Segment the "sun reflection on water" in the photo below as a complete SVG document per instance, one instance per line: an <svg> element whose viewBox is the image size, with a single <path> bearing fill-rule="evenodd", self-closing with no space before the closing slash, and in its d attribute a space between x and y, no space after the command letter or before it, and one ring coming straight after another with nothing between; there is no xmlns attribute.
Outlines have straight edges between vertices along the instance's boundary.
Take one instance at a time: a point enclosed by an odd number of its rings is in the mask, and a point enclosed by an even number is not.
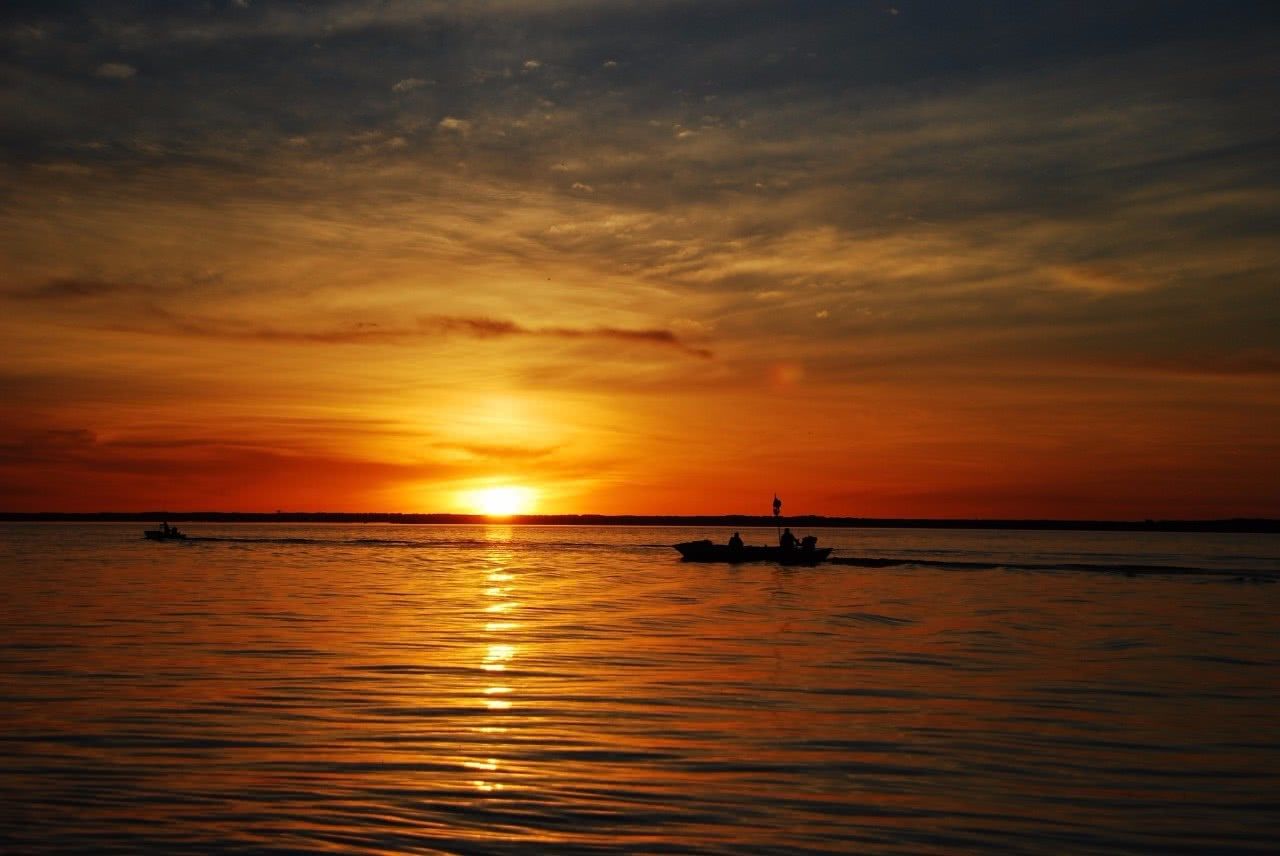
<svg viewBox="0 0 1280 856"><path fill-rule="evenodd" d="M490 644L488 648L488 652L485 658L486 662L512 660L515 654L516 646L508 644Z"/></svg>
<svg viewBox="0 0 1280 856"><path fill-rule="evenodd" d="M482 610L488 617L496 613L503 614L503 620L486 619L482 624L486 642L480 657L479 669L483 673L505 673L520 649L508 635L518 628L518 622L508 619L521 604L510 597L517 575L510 572L511 550L496 545L486 557L488 567L482 581L481 596L484 600ZM517 690L510 682L497 683L490 679L482 682L478 688L478 702L486 712L500 717L516 705L510 698ZM469 780L477 791L488 793L504 790L504 783L495 780L503 774L502 763L497 757L488 757L481 760L470 760L463 763L467 769L491 774L485 778ZM495 755L502 744L496 741L508 732L508 728L490 721L474 730L496 738L490 749ZM491 541L502 542L511 538L509 527L489 527L497 531Z"/></svg>

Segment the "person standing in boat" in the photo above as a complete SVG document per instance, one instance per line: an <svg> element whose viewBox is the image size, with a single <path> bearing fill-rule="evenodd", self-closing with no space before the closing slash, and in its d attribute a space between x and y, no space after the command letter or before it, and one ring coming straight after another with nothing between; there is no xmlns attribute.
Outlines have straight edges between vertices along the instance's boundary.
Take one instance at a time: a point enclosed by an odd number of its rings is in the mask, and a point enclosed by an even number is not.
<svg viewBox="0 0 1280 856"><path fill-rule="evenodd" d="M735 532L728 541L728 548L733 551L739 551L743 549L744 544L739 532Z"/></svg>
<svg viewBox="0 0 1280 856"><path fill-rule="evenodd" d="M779 543L781 548L785 551L790 551L795 549L797 542L796 538L788 527L784 529L780 537Z"/></svg>

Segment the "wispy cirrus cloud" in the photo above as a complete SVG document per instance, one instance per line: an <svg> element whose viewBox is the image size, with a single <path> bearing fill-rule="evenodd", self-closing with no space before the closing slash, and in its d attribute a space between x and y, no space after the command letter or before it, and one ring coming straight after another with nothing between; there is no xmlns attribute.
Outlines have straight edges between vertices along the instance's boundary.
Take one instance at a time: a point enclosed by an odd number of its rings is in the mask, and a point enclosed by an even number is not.
<svg viewBox="0 0 1280 856"><path fill-rule="evenodd" d="M534 447L510 445L470 443L440 443L435 447L444 450L461 452L476 459L491 459L513 461L528 461L545 458L555 454L558 448L554 446L544 447Z"/></svg>
<svg viewBox="0 0 1280 856"><path fill-rule="evenodd" d="M130 65L118 62L107 62L98 66L95 71L95 75L101 78L124 80L132 78L137 75L137 69Z"/></svg>
<svg viewBox="0 0 1280 856"><path fill-rule="evenodd" d="M226 364L255 363L218 412L258 420L272 401L321 395L336 421L346 401L399 397L417 378L401 355L435 361L433 393L512 387L597 401L642 391L655 410L616 428L644 463L689 459L659 444L702 418L693 405L670 427L686 393L712 413L786 412L821 429L839 401L874 401L921 448L960 458L1045 435L1028 413L1070 388L1069 407L1124 436L1157 438L1124 448L1157 468L1218 430L1254 450L1264 472L1275 455L1247 434L1280 430L1271 411L1255 407L1274 384L1276 229L1275 15L1252 3L1220 8L1147 0L1104 7L1035 3L994 13L985 1L889 7L880 2L707 3L501 0L475 3L339 0L300 7L271 3L137 6L108 0L79 8L31 4L6 11L0 31L6 52L5 131L0 137L0 237L7 311L0 327L25 408L60 411L117 389L127 414L162 410L164 396L136 390L137 364L163 359L169 372L218 384ZM896 443L872 424L826 439L825 457L799 463L825 478L824 462ZM1092 448L1087 418L1052 434L1062 448ZM957 503L969 484L903 492ZM730 457L749 458L760 441L745 429ZM992 489L1012 503L1025 501L1014 476ZM1170 438L1160 427L1178 418L1198 431ZM969 405L1010 419L966 422ZM974 436L948 444L938 437L959 425Z"/></svg>
<svg viewBox="0 0 1280 856"><path fill-rule="evenodd" d="M673 348L690 355L705 358L713 357L709 349L690 345L668 329L627 329L611 327L577 328L556 326L540 327L527 327L511 321L486 318L464 318L437 316L419 319L420 326L427 330L462 333L479 338L490 338L512 336L533 336L566 339L589 339L654 345Z"/></svg>
<svg viewBox="0 0 1280 856"><path fill-rule="evenodd" d="M82 300L120 294L132 291L136 288L133 284L117 281L78 277L57 277L30 287L13 289L5 295L11 299L54 302Z"/></svg>
<svg viewBox="0 0 1280 856"><path fill-rule="evenodd" d="M459 473L458 467L439 462L395 463L292 449L250 445L235 438L205 438L196 442L152 444L106 439L89 429L50 428L0 442L0 506L91 511L110 509L121 494L131 496L134 508L173 508L175 502L211 502L203 507L310 508L331 507L333 499L315 488L310 474L322 472L360 507L375 507L391 488L407 480L445 477ZM82 480L79 495L70 504L59 492L59 484L68 479ZM176 497L171 478L175 469L183 471L186 488ZM278 504L263 504L268 495Z"/></svg>
<svg viewBox="0 0 1280 856"><path fill-rule="evenodd" d="M422 88L428 85L428 81L421 78L405 78L400 80L391 87L392 91L398 93L404 93L413 91L413 90Z"/></svg>
<svg viewBox="0 0 1280 856"><path fill-rule="evenodd" d="M156 305L148 305L142 312L150 322L161 322L161 326L114 322L107 326L125 330L148 331L247 341L334 345L384 343L452 335L484 340L520 337L585 340L646 345L669 348L687 355L707 359L713 356L710 349L689 344L672 331L663 329L631 329L612 327L527 326L510 320L485 317L439 316L422 316L409 325L390 325L374 322L357 322L340 326L314 329L298 329L247 322L200 318L178 314Z"/></svg>

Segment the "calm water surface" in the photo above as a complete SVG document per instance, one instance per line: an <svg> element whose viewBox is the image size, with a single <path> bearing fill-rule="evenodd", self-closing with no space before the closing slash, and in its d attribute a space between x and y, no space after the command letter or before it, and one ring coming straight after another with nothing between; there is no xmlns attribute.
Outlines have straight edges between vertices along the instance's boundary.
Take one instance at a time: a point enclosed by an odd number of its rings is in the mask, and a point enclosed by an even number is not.
<svg viewBox="0 0 1280 856"><path fill-rule="evenodd" d="M138 525L5 525L0 533L0 849L5 852L704 853L1030 853L1275 852L1280 823L1280 587L1228 575L1104 573L1065 568L1159 566L1280 574L1280 539L1271 536L864 530L819 532L842 555L904 559L894 568L682 565L667 544L729 532L650 528L188 525L209 541L145 543ZM772 530L744 533L750 543L772 540Z"/></svg>

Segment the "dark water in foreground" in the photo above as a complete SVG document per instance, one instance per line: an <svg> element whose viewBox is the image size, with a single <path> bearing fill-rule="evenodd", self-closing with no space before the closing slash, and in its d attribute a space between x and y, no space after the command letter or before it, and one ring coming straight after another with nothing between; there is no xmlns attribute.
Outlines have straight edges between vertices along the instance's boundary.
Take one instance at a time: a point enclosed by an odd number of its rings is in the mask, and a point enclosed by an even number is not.
<svg viewBox="0 0 1280 856"><path fill-rule="evenodd" d="M1162 567L1280 573L1280 538L1240 535L844 530L820 534L841 556L904 559L891 567L683 566L666 544L717 533L651 528L190 525L191 532L217 538L176 545L143 542L139 525L2 525L0 533L0 852L717 853L1041 853L1274 853L1280 832L1280 586L1206 574L1104 574L1078 568Z"/></svg>

